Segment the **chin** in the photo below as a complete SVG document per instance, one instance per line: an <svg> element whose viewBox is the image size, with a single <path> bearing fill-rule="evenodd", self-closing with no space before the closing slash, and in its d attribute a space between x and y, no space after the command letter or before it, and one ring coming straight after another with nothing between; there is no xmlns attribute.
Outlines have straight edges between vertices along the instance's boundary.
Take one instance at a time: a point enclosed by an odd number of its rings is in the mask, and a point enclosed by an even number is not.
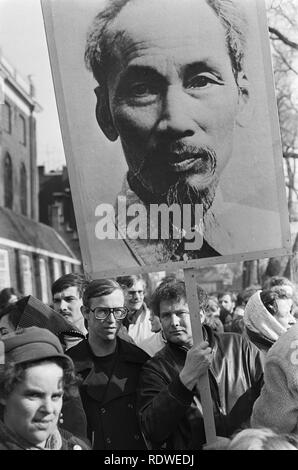
<svg viewBox="0 0 298 470"><path fill-rule="evenodd" d="M203 213L206 213L213 203L218 182L217 178L208 178L209 184L207 186L200 175L194 174L193 175L179 178L176 184L169 187L166 198L168 205L175 204L182 206L185 204L203 204Z"/></svg>

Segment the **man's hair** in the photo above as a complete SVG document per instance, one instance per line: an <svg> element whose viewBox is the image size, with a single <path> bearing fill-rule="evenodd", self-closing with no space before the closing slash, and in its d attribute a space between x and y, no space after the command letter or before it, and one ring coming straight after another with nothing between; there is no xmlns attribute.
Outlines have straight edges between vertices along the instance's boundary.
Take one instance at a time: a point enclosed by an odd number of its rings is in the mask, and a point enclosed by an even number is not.
<svg viewBox="0 0 298 470"><path fill-rule="evenodd" d="M150 305L154 314L155 315L160 316L160 303L163 301L176 301L178 302L182 300L186 301L186 289L184 281L178 280L173 278L169 279L165 279L161 281L161 282L154 292L152 296ZM208 296L206 292L199 286L197 286L197 291L199 303L202 310L205 310L208 300Z"/></svg>
<svg viewBox="0 0 298 470"><path fill-rule="evenodd" d="M82 274L72 273L67 274L63 275L59 278L53 283L51 291L52 291L52 296L53 296L57 293L59 293L68 288L73 286L78 288L79 296L81 298L82 298L84 291L88 284L88 281L86 277Z"/></svg>
<svg viewBox="0 0 298 470"><path fill-rule="evenodd" d="M7 307L9 305L9 301L12 296L16 296L18 299L22 296L21 295L16 289L12 287L8 287L1 290L0 295L0 310Z"/></svg>
<svg viewBox="0 0 298 470"><path fill-rule="evenodd" d="M234 292L230 291L223 291L225 292L220 292L218 295L218 300L220 301L224 296L228 295L230 298L232 302L236 302L237 298L236 294Z"/></svg>
<svg viewBox="0 0 298 470"><path fill-rule="evenodd" d="M83 304L85 307L89 307L89 301L91 298L95 298L104 296L112 294L114 291L119 290L123 292L122 288L118 282L112 279L98 279L90 282L84 292L83 297Z"/></svg>
<svg viewBox="0 0 298 470"><path fill-rule="evenodd" d="M127 3L138 0L109 0L104 8L95 17L87 35L87 40L85 50L85 62L87 67L93 74L98 83L102 85L105 80L110 58L113 51L113 45L117 37L109 35L109 26ZM246 20L237 0L205 0L207 4L211 7L219 19L223 26L226 34L226 43L231 62L233 72L236 82L239 71L243 70L243 66L246 43L246 33L247 25Z"/></svg>
<svg viewBox="0 0 298 470"><path fill-rule="evenodd" d="M145 289L146 285L146 282L143 277L142 275L130 275L128 276L121 276L117 277L117 282L125 289L129 289L137 282L142 281Z"/></svg>

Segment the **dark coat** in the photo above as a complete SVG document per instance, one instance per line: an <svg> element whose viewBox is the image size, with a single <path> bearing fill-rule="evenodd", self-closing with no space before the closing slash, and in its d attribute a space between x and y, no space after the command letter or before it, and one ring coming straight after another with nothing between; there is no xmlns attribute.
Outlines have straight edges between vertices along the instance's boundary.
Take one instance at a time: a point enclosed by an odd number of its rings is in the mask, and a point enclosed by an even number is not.
<svg viewBox="0 0 298 470"><path fill-rule="evenodd" d="M252 343L260 350L261 357L262 357L263 364L265 364L265 360L268 352L275 342L274 340L270 340L269 338L266 338L260 334L251 330L250 330L247 326L245 330L247 336Z"/></svg>
<svg viewBox="0 0 298 470"><path fill-rule="evenodd" d="M88 435L94 449L115 450L140 450L146 448L138 423L135 406L137 385L141 368L149 357L145 352L136 346L117 337L118 353L110 381L103 372L94 370L93 355L87 340L83 341L66 352L72 359L75 365L76 371L83 379L80 390L83 406L87 417Z"/></svg>
<svg viewBox="0 0 298 470"><path fill-rule="evenodd" d="M141 374L138 395L138 409L142 430L153 448L165 447L174 450L199 449L205 442L205 437L202 413L200 406L199 398L193 391L189 391L180 381L179 374L185 363L187 350L172 343L168 344L145 364ZM209 372L210 386L213 404L217 435L228 436L248 420L251 414L253 404L259 394L262 383L263 372L259 352L251 343L238 334L228 333L217 335L208 327L204 325L204 331L213 350L213 358Z"/></svg>

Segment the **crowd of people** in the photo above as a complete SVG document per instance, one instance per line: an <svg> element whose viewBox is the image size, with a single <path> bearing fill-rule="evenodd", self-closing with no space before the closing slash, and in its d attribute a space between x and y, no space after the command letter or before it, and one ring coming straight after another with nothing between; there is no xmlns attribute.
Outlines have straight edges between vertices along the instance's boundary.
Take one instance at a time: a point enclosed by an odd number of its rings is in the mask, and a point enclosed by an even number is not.
<svg viewBox="0 0 298 470"><path fill-rule="evenodd" d="M184 281L172 275L164 277L149 296L144 277L138 274L110 279L87 280L83 274L64 274L52 284L52 305L46 305L31 295L23 296L10 287L0 292L0 299L6 299L0 311L1 357L0 372L0 449L122 450L265 449L297 449L298 429L298 332L295 284L283 277L272 277L262 286L251 286L240 293L228 292L208 294L198 284L197 291L203 335L203 342L194 345L191 320ZM200 400L200 377L206 373L209 377L217 441L206 446L202 404Z"/></svg>

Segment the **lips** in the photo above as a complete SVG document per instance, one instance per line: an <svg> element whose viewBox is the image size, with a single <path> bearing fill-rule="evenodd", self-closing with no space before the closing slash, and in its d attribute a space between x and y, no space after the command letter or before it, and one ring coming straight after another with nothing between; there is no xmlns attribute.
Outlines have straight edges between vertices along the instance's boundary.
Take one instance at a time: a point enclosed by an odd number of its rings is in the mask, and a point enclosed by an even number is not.
<svg viewBox="0 0 298 470"><path fill-rule="evenodd" d="M188 158L184 160L175 162L169 162L168 164L172 171L175 172L184 172L188 171L193 168L195 164L197 161L197 159L192 157L193 158Z"/></svg>
<svg viewBox="0 0 298 470"><path fill-rule="evenodd" d="M207 150L203 150L195 151L192 148L187 151L176 151L165 154L165 161L169 170L175 173L189 172L191 169L197 173L205 174L208 173L213 173L215 168L215 160L213 154Z"/></svg>
<svg viewBox="0 0 298 470"><path fill-rule="evenodd" d="M48 427L54 422L52 420L48 421L44 421L45 420L41 421L34 421L35 426L39 429L41 430L45 430L49 428Z"/></svg>

